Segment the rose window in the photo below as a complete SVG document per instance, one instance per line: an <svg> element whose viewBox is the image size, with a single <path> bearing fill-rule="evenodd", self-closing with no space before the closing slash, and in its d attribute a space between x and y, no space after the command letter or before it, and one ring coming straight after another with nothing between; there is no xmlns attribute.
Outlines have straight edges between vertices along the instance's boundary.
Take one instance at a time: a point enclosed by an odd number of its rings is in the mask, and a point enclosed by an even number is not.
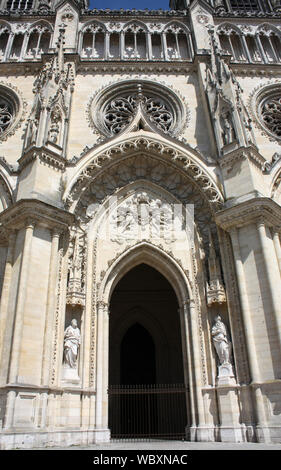
<svg viewBox="0 0 281 470"><path fill-rule="evenodd" d="M108 130L112 134L117 134L131 122L135 114L138 103L138 99L137 95L130 95L124 98L122 96L112 100L105 108L104 115L105 124ZM160 129L165 132L169 132L170 127L173 122L173 115L166 104L161 99L157 98L142 96L141 102L146 112L154 124Z"/></svg>
<svg viewBox="0 0 281 470"><path fill-rule="evenodd" d="M281 93L270 97L263 101L260 106L260 114L263 125L273 134L281 139Z"/></svg>
<svg viewBox="0 0 281 470"><path fill-rule="evenodd" d="M13 106L5 99L1 97L0 98L0 135L4 133L9 127L12 124L14 116L13 115Z"/></svg>
<svg viewBox="0 0 281 470"><path fill-rule="evenodd" d="M189 117L189 112L184 103L184 99L176 94L172 89L167 86L152 80L136 80L132 79L119 82L104 88L91 99L87 109L90 124L93 128L97 129L103 134L107 136L115 136L128 127L133 121L139 111L145 115L146 122L150 122L155 131L159 130L164 133L173 136L177 136L186 125Z"/></svg>

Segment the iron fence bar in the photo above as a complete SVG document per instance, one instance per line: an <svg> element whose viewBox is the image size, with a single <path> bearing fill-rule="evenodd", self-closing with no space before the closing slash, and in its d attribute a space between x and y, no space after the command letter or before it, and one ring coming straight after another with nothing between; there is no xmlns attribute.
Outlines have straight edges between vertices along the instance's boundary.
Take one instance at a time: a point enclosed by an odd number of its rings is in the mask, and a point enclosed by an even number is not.
<svg viewBox="0 0 281 470"><path fill-rule="evenodd" d="M111 385L108 390L109 400L109 423L111 430L113 439L146 439L163 438L180 439L185 438L186 397L188 389L184 384L161 384L141 385L132 386L128 385Z"/></svg>

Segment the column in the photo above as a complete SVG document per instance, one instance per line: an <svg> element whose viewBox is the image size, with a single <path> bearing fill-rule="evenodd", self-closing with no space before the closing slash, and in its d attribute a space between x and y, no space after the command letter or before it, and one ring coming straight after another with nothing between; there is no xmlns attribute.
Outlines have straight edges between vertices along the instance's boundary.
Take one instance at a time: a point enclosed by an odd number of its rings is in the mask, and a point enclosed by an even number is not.
<svg viewBox="0 0 281 470"><path fill-rule="evenodd" d="M28 279L28 270L30 261L30 257L32 241L35 224L35 222L31 220L26 222L25 231L25 236L23 246L21 265L20 274L19 272L18 296L15 317L15 321L14 334L11 354L11 358L9 378L9 382L13 383L17 381L19 359L20 353L22 332L23 326L24 311L26 291Z"/></svg>
<svg viewBox="0 0 281 470"><path fill-rule="evenodd" d="M192 374L192 370L190 344L190 331L189 327L188 314L189 300L187 300L182 306L179 311L181 326L182 347L183 351L183 363L184 369L185 385L189 384L188 385L189 389L190 413L190 422L189 424L191 429L196 429L195 408L195 395L193 378ZM189 404L187 402L187 410Z"/></svg>
<svg viewBox="0 0 281 470"><path fill-rule="evenodd" d="M194 397L197 403L198 425L199 431L201 426L203 427L205 425L204 412L204 408L203 397L201 389L202 385L201 364L201 354L199 340L199 331L197 321L197 313L195 303L191 298L189 306L190 324L191 342L192 348L193 366L195 382L194 387ZM200 439L197 432L197 437L199 437L197 440L204 440L204 438Z"/></svg>
<svg viewBox="0 0 281 470"><path fill-rule="evenodd" d="M120 50L120 57L122 61L124 59L125 51L125 35L124 31L121 31L120 34L120 46L119 44Z"/></svg>
<svg viewBox="0 0 281 470"><path fill-rule="evenodd" d="M42 371L41 381L42 385L47 385L49 381L50 367L51 343L51 336L52 332L53 318L55 310L55 293L57 278L57 274L58 252L59 245L60 231L56 229L51 231L51 250L49 270L48 288L47 297L46 315L45 322L44 343L43 348Z"/></svg>
<svg viewBox="0 0 281 470"><path fill-rule="evenodd" d="M104 338L103 324L104 322L104 302L98 302L97 309L97 334L96 339L97 343L96 364L96 425L96 429L102 429L103 421L103 405L103 384L104 366L103 362L104 358L103 356Z"/></svg>
<svg viewBox="0 0 281 470"><path fill-rule="evenodd" d="M280 228L278 227L274 227L272 231L273 233L273 239L276 256L277 258L280 275L281 275L281 251L279 234L280 232Z"/></svg>
<svg viewBox="0 0 281 470"><path fill-rule="evenodd" d="M236 267L236 272L239 292L243 318L246 336L246 341L250 366L252 380L255 382L260 382L260 376L255 346L253 328L251 319L251 315L246 288L245 273L244 275L243 263L241 257L239 241L238 236L238 230L235 228L231 230L230 235L231 237L235 263Z"/></svg>
<svg viewBox="0 0 281 470"><path fill-rule="evenodd" d="M261 382L255 345L252 321L251 318L251 313L248 300L245 277L241 255L237 228L233 228L230 232L236 269L237 280L244 326L245 330L245 334L248 356L251 377L252 379L252 386L254 386L254 397L257 422L257 426L266 427L267 423L263 401L259 398L259 387L255 386Z"/></svg>
<svg viewBox="0 0 281 470"><path fill-rule="evenodd" d="M266 232L266 228L264 220L260 219L257 224L257 227L261 246L266 276L268 283L268 287L271 298L272 303L273 313L275 320L277 329L276 331L278 338L279 346L281 346L281 300L279 292L281 287L280 276L276 277L276 270L273 269L272 262L272 252L274 251L269 249L269 243L272 243L271 239L268 239Z"/></svg>
<svg viewBox="0 0 281 470"><path fill-rule="evenodd" d="M151 34L150 32L146 32L146 48L147 50L146 57L148 60L152 60L153 58L152 49Z"/></svg>
<svg viewBox="0 0 281 470"><path fill-rule="evenodd" d="M104 55L104 59L107 60L110 58L110 32L107 31L105 34L105 38Z"/></svg>
<svg viewBox="0 0 281 470"><path fill-rule="evenodd" d="M25 33L22 46L20 57L20 60L24 59L26 54L26 51L30 35L30 33ZM35 58L37 57L37 54L36 53ZM37 53L37 48L36 47L36 51Z"/></svg>
<svg viewBox="0 0 281 470"><path fill-rule="evenodd" d="M7 343L12 334L12 320L7 325L8 309L11 286L11 281L13 265L14 257L14 250L16 234L13 230L9 235L7 256L3 282L0 310L0 343L1 347L0 354L0 375L1 377L0 382L6 382L7 374L8 362L7 347Z"/></svg>
<svg viewBox="0 0 281 470"><path fill-rule="evenodd" d="M105 379L105 374L108 374L108 336L108 317L107 303L99 301L97 305L97 334L96 339L97 343L96 358L96 415L95 419L96 437L96 442L103 442L109 440L109 433L106 425L105 427L104 425L107 413L104 407L108 405L104 401L105 393L107 393L107 379Z"/></svg>
<svg viewBox="0 0 281 470"><path fill-rule="evenodd" d="M167 43L166 34L164 31L161 35L162 48L163 58L165 61L170 60L169 57L167 47Z"/></svg>
<svg viewBox="0 0 281 470"><path fill-rule="evenodd" d="M102 423L103 429L108 429L108 387L109 365L109 311L108 306L109 305L105 304L103 314L103 404L102 411L103 409Z"/></svg>
<svg viewBox="0 0 281 470"><path fill-rule="evenodd" d="M251 64L252 61L251 54L250 54L246 40L245 36L243 35L239 37L241 37L241 39L245 53L246 57Z"/></svg>
<svg viewBox="0 0 281 470"><path fill-rule="evenodd" d="M14 38L15 34L14 33L10 33L6 47L6 50L3 59L4 62L8 60L9 60L10 53L11 51Z"/></svg>
<svg viewBox="0 0 281 470"><path fill-rule="evenodd" d="M258 46L263 62L266 64L269 62L264 51L263 45L262 45L259 34L257 34L256 37L257 42Z"/></svg>

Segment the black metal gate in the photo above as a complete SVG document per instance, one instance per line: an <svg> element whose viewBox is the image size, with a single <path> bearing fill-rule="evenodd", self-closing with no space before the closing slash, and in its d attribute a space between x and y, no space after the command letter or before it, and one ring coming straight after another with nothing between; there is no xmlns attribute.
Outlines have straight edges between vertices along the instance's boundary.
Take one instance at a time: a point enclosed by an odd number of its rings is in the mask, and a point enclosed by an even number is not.
<svg viewBox="0 0 281 470"><path fill-rule="evenodd" d="M155 385L113 385L108 388L109 402L109 425L112 439L156 439L154 438L181 440L186 438L187 415L186 410L186 406L187 388L182 384L170 384L162 385L159 384Z"/></svg>

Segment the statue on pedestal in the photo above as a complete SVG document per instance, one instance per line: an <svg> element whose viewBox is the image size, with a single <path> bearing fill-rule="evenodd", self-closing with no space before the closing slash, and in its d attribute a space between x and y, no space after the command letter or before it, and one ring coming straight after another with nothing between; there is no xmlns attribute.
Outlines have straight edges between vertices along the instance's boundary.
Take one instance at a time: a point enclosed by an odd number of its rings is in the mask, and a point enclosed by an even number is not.
<svg viewBox="0 0 281 470"><path fill-rule="evenodd" d="M219 358L220 364L230 364L231 344L227 336L227 332L226 328L219 315L216 315L215 322L212 328L211 332L213 340L213 343Z"/></svg>
<svg viewBox="0 0 281 470"><path fill-rule="evenodd" d="M228 337L227 330L225 324L221 320L221 318L218 314L215 318L215 322L211 329L211 333L213 341L214 346L218 356L220 364L218 367L218 385L222 386L235 385L236 383L232 365L231 362L231 343Z"/></svg>
<svg viewBox="0 0 281 470"><path fill-rule="evenodd" d="M77 320L73 319L70 324L66 329L64 333L64 364L68 367L72 369L77 369L77 360L79 347L81 343L81 338L80 331L77 324Z"/></svg>

